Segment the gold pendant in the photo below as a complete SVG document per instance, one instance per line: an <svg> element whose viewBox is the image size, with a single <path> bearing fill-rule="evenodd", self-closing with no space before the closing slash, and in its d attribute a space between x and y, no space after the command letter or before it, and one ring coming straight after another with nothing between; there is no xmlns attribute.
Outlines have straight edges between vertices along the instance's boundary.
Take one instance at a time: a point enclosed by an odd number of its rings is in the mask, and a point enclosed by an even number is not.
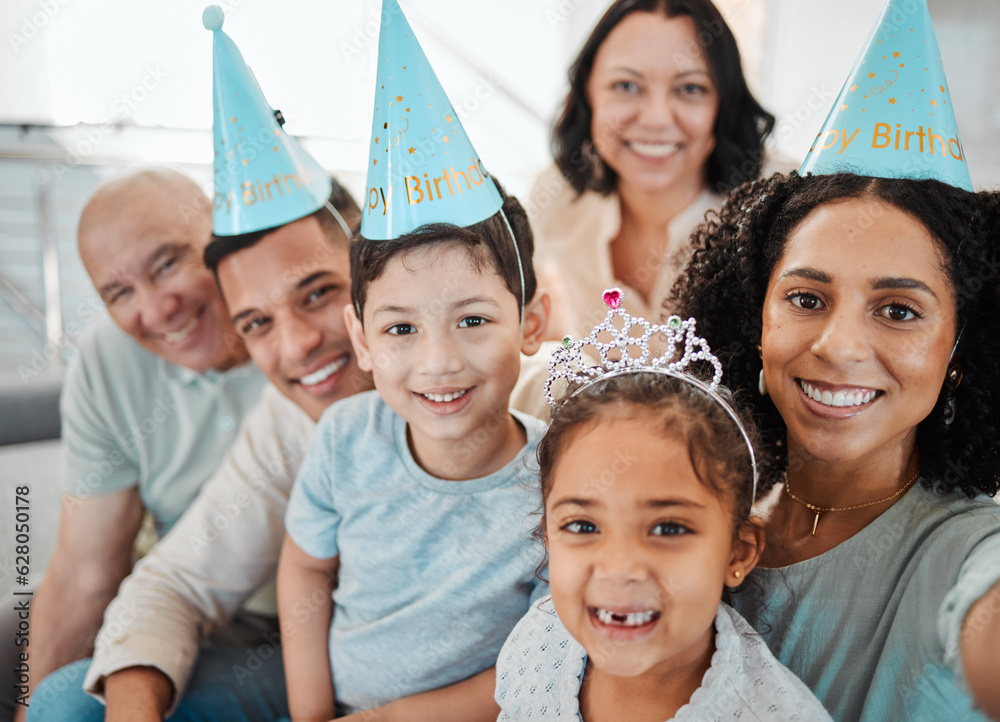
<svg viewBox="0 0 1000 722"><path fill-rule="evenodd" d="M818 523L820 516L820 512L817 511L816 514L812 530L812 536L815 536L816 531Z"/></svg>

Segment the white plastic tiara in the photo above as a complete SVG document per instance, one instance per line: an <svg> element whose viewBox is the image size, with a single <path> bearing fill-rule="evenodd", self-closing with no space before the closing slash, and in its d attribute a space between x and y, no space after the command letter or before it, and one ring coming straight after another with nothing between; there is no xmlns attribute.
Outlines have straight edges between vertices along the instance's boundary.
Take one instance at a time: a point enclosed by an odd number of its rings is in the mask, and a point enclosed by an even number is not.
<svg viewBox="0 0 1000 722"><path fill-rule="evenodd" d="M695 334L696 323L693 317L683 321L677 316L670 316L664 324L652 324L642 317L633 317L622 307L623 291L617 287L603 291L603 299L609 310L603 322L597 325L588 337L576 340L567 335L552 355L549 376L545 385L545 397L552 406L557 405L551 394L551 385L558 379L565 379L572 384L586 383L616 371L660 369L682 374L694 361L706 361L714 367L714 376L707 386L710 391L716 391L722 376L722 367L705 340ZM662 354L655 357L649 347L650 340L659 334L666 338L667 346ZM587 363L582 350L589 345L598 351L601 363L597 366ZM643 328L643 333L637 336L633 331L637 327ZM621 319L621 328L617 328L614 323L616 317ZM610 340L601 341L600 336ZM608 357L613 353L615 358Z"/></svg>
<svg viewBox="0 0 1000 722"><path fill-rule="evenodd" d="M722 406L741 432L750 454L753 473L753 496L755 500L758 476L755 454L748 433L729 402L717 393L722 376L722 366L705 339L695 334L696 322L694 318L683 319L671 315L664 324L651 324L645 318L632 316L622 307L623 291L617 287L603 291L603 300L609 309L605 318L587 337L578 340L567 335L552 355L543 394L551 406L557 407L561 404L552 397L552 384L560 378L572 385L580 385L570 395L575 395L587 387L604 379L629 373L658 372L679 378L699 388ZM715 370L710 382L703 381L686 370L696 361L708 362ZM666 339L666 347L662 354L654 355L649 346L651 339L660 334ZM585 358L583 350L587 345L597 349L601 365L594 365ZM641 336L633 332L637 327L643 329ZM620 319L620 328L615 325L615 318Z"/></svg>

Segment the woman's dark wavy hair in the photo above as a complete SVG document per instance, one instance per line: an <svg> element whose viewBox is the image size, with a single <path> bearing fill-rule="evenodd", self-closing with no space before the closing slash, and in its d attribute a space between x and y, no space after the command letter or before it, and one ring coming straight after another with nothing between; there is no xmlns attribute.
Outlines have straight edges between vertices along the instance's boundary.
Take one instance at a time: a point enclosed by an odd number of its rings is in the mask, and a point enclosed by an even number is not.
<svg viewBox="0 0 1000 722"><path fill-rule="evenodd" d="M756 348L761 338L762 312L767 286L790 233L812 210L826 203L855 198L878 200L898 208L923 224L937 241L955 292L959 338L953 359L964 375L954 394L957 413L950 427L944 423L944 387L931 414L917 426L917 443L924 486L946 492L997 494L1000 469L1000 292L1000 260L994 238L1000 223L1000 200L994 195L976 194L933 180L887 179L845 174L803 177L794 172L749 182L735 190L719 212L711 215L693 234L694 254L685 274L679 279L665 305L683 317L694 316L702 333L723 363L725 382L747 401L760 429L761 439L758 449L763 494L781 478L788 467L785 425L770 397L761 397L756 389L762 364Z"/></svg>
<svg viewBox="0 0 1000 722"><path fill-rule="evenodd" d="M596 171L582 148L588 143L592 145L591 130L592 113L586 91L598 49L613 29L628 15L634 12L664 13L667 17L690 16L694 22L697 41L710 68L719 98L719 108L713 131L715 147L707 162L706 177L708 185L717 192L727 192L747 180L758 177L763 161L765 139L774 127L775 118L762 107L750 92L743 74L739 50L734 36L720 13L710 0L616 0L594 28L568 72L570 87L563 109L553 129L551 144L556 165L579 195L589 189L607 195L615 189L618 175L598 157Z"/></svg>

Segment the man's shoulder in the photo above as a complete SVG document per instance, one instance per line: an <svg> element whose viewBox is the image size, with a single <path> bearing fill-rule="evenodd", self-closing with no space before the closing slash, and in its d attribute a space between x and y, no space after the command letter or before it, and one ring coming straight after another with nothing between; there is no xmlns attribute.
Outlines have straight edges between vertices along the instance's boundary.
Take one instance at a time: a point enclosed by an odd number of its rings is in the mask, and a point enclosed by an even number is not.
<svg viewBox="0 0 1000 722"><path fill-rule="evenodd" d="M68 368L61 396L61 404L64 413L78 403L105 405L119 403L113 399L137 399L149 394L151 385L156 384L158 377L158 358L140 346L106 317L97 322L79 338L76 348L77 354Z"/></svg>
<svg viewBox="0 0 1000 722"><path fill-rule="evenodd" d="M89 369L99 368L117 371L136 368L155 368L159 358L142 347L109 318L105 317L97 321L81 335L76 345L77 355L76 364Z"/></svg>
<svg viewBox="0 0 1000 722"><path fill-rule="evenodd" d="M241 435L255 448L271 443L288 446L290 441L294 441L293 447L300 447L303 453L316 428L316 424L303 409L285 396L268 382L264 387L258 402L247 414L243 421Z"/></svg>

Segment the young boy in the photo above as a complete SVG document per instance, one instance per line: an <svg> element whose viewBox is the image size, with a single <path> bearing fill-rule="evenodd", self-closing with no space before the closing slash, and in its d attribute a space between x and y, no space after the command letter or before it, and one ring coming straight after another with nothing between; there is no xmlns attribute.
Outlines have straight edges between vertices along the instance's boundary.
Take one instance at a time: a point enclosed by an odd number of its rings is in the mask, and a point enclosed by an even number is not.
<svg viewBox="0 0 1000 722"><path fill-rule="evenodd" d="M492 699L494 662L505 637L546 586L533 576L541 555L530 534L537 508L535 448L544 428L541 421L507 408L520 369L519 354L536 352L547 323L548 297L537 287L531 261L533 242L527 219L517 199L503 196L503 208L517 242L517 249L500 213L465 228L437 222L389 241L354 240L351 256L353 306L344 311L360 368L372 372L376 390L337 403L324 413L290 499L279 571L279 605L290 710L294 718L331 719L335 711L351 713L436 689L421 700L430 719L495 719L498 711ZM517 253L523 262L524 309ZM419 717L410 705L408 719Z"/></svg>

